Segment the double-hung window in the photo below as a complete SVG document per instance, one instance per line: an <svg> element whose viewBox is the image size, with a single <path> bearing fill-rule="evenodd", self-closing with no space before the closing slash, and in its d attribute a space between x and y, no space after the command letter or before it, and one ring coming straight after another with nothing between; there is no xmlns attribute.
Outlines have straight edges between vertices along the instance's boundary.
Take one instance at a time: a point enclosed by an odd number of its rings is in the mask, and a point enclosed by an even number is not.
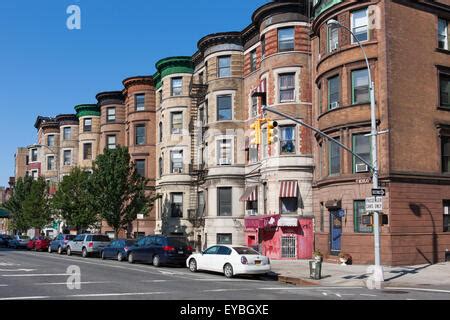
<svg viewBox="0 0 450 320"><path fill-rule="evenodd" d="M218 78L230 77L231 75L231 56L221 56L223 57L218 57Z"/></svg>
<svg viewBox="0 0 450 320"><path fill-rule="evenodd" d="M72 128L70 127L64 127L63 130L63 139L66 141L71 139L72 132Z"/></svg>
<svg viewBox="0 0 450 320"><path fill-rule="evenodd" d="M182 94L182 86L183 82L181 77L171 78L171 96L181 96Z"/></svg>
<svg viewBox="0 0 450 320"><path fill-rule="evenodd" d="M370 101L369 92L369 81L368 68L352 71L352 100L353 104L366 103Z"/></svg>
<svg viewBox="0 0 450 320"><path fill-rule="evenodd" d="M146 161L142 159L140 160L136 160L135 163L136 169L136 173L141 177L145 177L145 167Z"/></svg>
<svg viewBox="0 0 450 320"><path fill-rule="evenodd" d="M331 110L336 108L339 107L340 95L340 80L339 75L333 77L328 79L328 110Z"/></svg>
<svg viewBox="0 0 450 320"><path fill-rule="evenodd" d="M183 193L171 193L171 217L183 217Z"/></svg>
<svg viewBox="0 0 450 320"><path fill-rule="evenodd" d="M55 145L55 135L48 135L47 140L47 146L52 147Z"/></svg>
<svg viewBox="0 0 450 320"><path fill-rule="evenodd" d="M92 130L92 120L91 118L87 118L85 119L84 120L84 132L91 132Z"/></svg>
<svg viewBox="0 0 450 320"><path fill-rule="evenodd" d="M145 94L137 94L133 97L135 97L135 111L144 111L145 109Z"/></svg>
<svg viewBox="0 0 450 320"><path fill-rule="evenodd" d="M87 143L83 144L83 159L86 160L92 160L92 143Z"/></svg>
<svg viewBox="0 0 450 320"><path fill-rule="evenodd" d="M438 47L441 49L449 50L449 34L448 21L440 18L438 20Z"/></svg>
<svg viewBox="0 0 450 320"><path fill-rule="evenodd" d="M439 80L440 90L439 88L440 94L440 106L444 108L450 108L450 73L440 73L439 76Z"/></svg>
<svg viewBox="0 0 450 320"><path fill-rule="evenodd" d="M442 172L445 173L450 173L450 137L448 136L443 136L441 139L441 144L442 164Z"/></svg>
<svg viewBox="0 0 450 320"><path fill-rule="evenodd" d="M368 32L368 9L366 8L364 9L358 10L351 13L351 28L357 39L361 42L367 41L369 39ZM357 42L352 35L352 43L353 43Z"/></svg>
<svg viewBox="0 0 450 320"><path fill-rule="evenodd" d="M278 52L294 51L294 30L293 26L288 28L284 28L278 29Z"/></svg>
<svg viewBox="0 0 450 320"><path fill-rule="evenodd" d="M175 151L171 151L171 172L174 173L182 173L183 171L183 152L182 150L179 150Z"/></svg>
<svg viewBox="0 0 450 320"><path fill-rule="evenodd" d="M107 122L115 122L116 120L116 108L112 107L113 108L107 108Z"/></svg>
<svg viewBox="0 0 450 320"><path fill-rule="evenodd" d="M258 97L252 97L251 100L251 108L250 117L253 118L257 117L258 113Z"/></svg>
<svg viewBox="0 0 450 320"><path fill-rule="evenodd" d="M295 73L287 73L285 74L280 74L279 77L279 101L281 102L285 102L294 101L295 99Z"/></svg>
<svg viewBox="0 0 450 320"><path fill-rule="evenodd" d="M252 72L256 70L257 66L257 55L256 50L254 50L250 52L250 71Z"/></svg>
<svg viewBox="0 0 450 320"><path fill-rule="evenodd" d="M145 125L136 125L135 130L135 144L138 145L144 145L146 142L146 130Z"/></svg>
<svg viewBox="0 0 450 320"><path fill-rule="evenodd" d="M70 150L64 150L63 155L63 162L65 166L68 166L72 164L72 151Z"/></svg>
<svg viewBox="0 0 450 320"><path fill-rule="evenodd" d="M354 134L353 137L353 152L365 160L366 162L371 163L371 145L370 136L366 136L366 134ZM353 159L353 173L368 172L369 170L368 166L361 160L354 156Z"/></svg>
<svg viewBox="0 0 450 320"><path fill-rule="evenodd" d="M333 141L329 141L329 174L331 175L335 175L340 174L341 158L341 153L340 146L334 142ZM333 138L339 142L340 142L340 138L338 136L337 138Z"/></svg>
<svg viewBox="0 0 450 320"><path fill-rule="evenodd" d="M373 229L372 230L372 226L368 226L362 223L362 216L366 214L365 207L365 200L355 200L354 203L354 231L357 233L372 233Z"/></svg>
<svg viewBox="0 0 450 320"><path fill-rule="evenodd" d="M258 162L258 153L259 155L258 145L250 145L249 148L249 163L253 164Z"/></svg>
<svg viewBox="0 0 450 320"><path fill-rule="evenodd" d="M107 137L107 148L110 149L116 149L116 136L114 135L110 135L108 136Z"/></svg>
<svg viewBox="0 0 450 320"><path fill-rule="evenodd" d="M31 162L37 162L38 158L38 154L37 149L31 149Z"/></svg>
<svg viewBox="0 0 450 320"><path fill-rule="evenodd" d="M281 154L293 154L296 152L295 147L295 126L284 126L280 127L280 142Z"/></svg>
<svg viewBox="0 0 450 320"><path fill-rule="evenodd" d="M217 121L232 120L232 95L222 95L217 97Z"/></svg>
<svg viewBox="0 0 450 320"><path fill-rule="evenodd" d="M218 165L231 165L232 163L232 140L230 139L221 139L217 141L218 157Z"/></svg>
<svg viewBox="0 0 450 320"><path fill-rule="evenodd" d="M266 50L266 43L265 36L262 36L261 39L261 59L264 59L265 58Z"/></svg>
<svg viewBox="0 0 450 320"><path fill-rule="evenodd" d="M183 121L183 112L172 112L171 115L171 130L172 134L180 134L182 133Z"/></svg>
<svg viewBox="0 0 450 320"><path fill-rule="evenodd" d="M55 157L53 156L48 156L47 159L47 170L50 171L55 170Z"/></svg>
<svg viewBox="0 0 450 320"><path fill-rule="evenodd" d="M338 49L339 45L339 39L338 32L339 34L339 29L338 27L334 25L330 25L329 27L328 25L328 32L327 37L328 37L327 41L328 45L328 52L330 53Z"/></svg>
<svg viewBox="0 0 450 320"><path fill-rule="evenodd" d="M218 189L217 187L218 197L218 216L232 216L232 188L230 187L219 187Z"/></svg>
<svg viewBox="0 0 450 320"><path fill-rule="evenodd" d="M450 232L450 200L444 200L443 203L443 210L444 208L443 217L443 232Z"/></svg>

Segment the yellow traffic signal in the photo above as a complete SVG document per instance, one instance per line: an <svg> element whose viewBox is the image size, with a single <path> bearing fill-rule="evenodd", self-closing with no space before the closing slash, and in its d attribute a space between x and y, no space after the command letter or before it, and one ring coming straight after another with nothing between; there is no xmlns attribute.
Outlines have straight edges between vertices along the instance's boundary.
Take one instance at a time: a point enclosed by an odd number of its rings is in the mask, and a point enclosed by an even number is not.
<svg viewBox="0 0 450 320"><path fill-rule="evenodd" d="M252 129L251 138L251 142L249 142L253 145L260 145L261 143L261 122L258 120L257 120L249 127Z"/></svg>
<svg viewBox="0 0 450 320"><path fill-rule="evenodd" d="M274 129L275 128L278 126L278 123L269 119L267 119L267 137L268 145L270 145L274 143L275 142L274 137L275 134Z"/></svg>

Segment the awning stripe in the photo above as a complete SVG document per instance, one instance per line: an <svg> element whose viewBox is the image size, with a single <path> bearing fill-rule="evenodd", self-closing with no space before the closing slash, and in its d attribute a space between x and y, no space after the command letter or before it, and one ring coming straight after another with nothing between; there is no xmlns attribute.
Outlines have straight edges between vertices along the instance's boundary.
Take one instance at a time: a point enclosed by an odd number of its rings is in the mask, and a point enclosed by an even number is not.
<svg viewBox="0 0 450 320"><path fill-rule="evenodd" d="M257 199L257 187L255 186L251 186L253 187L248 187L245 191L243 195L241 196L240 201L256 201Z"/></svg>
<svg viewBox="0 0 450 320"><path fill-rule="evenodd" d="M283 181L281 182L280 191L280 198L298 197L298 185L297 181Z"/></svg>
<svg viewBox="0 0 450 320"><path fill-rule="evenodd" d="M259 84L256 88L252 90L252 96L258 96L265 95L267 90L266 89L266 83L267 83L266 79L262 79Z"/></svg>

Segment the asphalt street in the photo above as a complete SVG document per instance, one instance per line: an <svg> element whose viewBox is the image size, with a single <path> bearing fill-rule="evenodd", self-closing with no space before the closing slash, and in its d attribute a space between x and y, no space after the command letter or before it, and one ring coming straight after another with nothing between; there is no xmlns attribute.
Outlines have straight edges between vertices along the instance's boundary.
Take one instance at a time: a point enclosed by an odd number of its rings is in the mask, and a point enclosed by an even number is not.
<svg viewBox="0 0 450 320"><path fill-rule="evenodd" d="M412 300L419 299L446 300L450 299L450 290L441 290L418 288L385 288L381 290L372 290L362 287L317 287L311 286L301 287L279 283L271 278L261 277L254 278L244 277L229 279L220 274L198 272L193 274L185 268L173 268L168 267L156 268L150 265L107 260L52 254L45 252L18 251L0 248L0 301L5 300L117 300L127 299L136 300L329 300ZM72 274L68 274L72 270L80 270L80 288L75 288ZM68 286L68 280L72 287Z"/></svg>

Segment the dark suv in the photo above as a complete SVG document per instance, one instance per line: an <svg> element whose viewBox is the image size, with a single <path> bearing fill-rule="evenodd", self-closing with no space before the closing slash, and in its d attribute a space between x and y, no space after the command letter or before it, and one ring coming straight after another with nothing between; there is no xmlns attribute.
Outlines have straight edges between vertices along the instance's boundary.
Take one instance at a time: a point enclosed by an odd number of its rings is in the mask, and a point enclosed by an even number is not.
<svg viewBox="0 0 450 320"><path fill-rule="evenodd" d="M156 235L154 236L149 236L139 239L135 245L129 248L127 255L129 263L134 263L139 261L144 262L151 262L156 267L163 265L178 265L183 266L186 264L186 260L192 252L192 248L188 243L187 238L178 236L168 236Z"/></svg>

